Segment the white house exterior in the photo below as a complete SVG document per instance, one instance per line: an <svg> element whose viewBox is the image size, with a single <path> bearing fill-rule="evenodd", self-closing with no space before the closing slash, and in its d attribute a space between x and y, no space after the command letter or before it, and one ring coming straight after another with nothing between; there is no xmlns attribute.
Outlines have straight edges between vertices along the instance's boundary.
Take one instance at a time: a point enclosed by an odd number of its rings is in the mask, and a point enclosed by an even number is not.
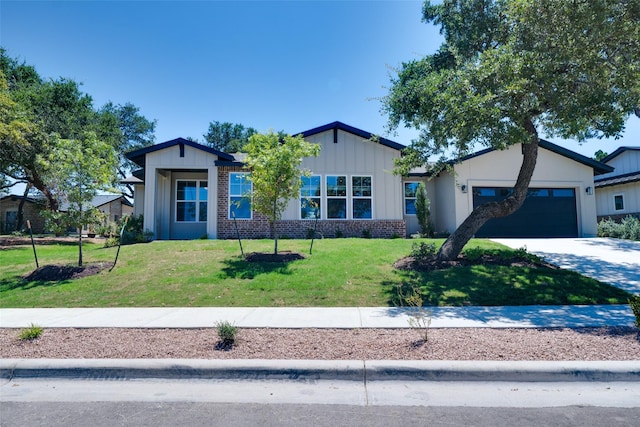
<svg viewBox="0 0 640 427"><path fill-rule="evenodd" d="M609 218L619 220L629 215L640 217L640 147L620 147L601 161L614 168L614 171L598 176L595 181L598 219Z"/></svg>
<svg viewBox="0 0 640 427"><path fill-rule="evenodd" d="M311 176L304 178L300 197L290 202L282 217L279 235L293 238L306 238L314 228L325 237L399 237L419 231L414 209L415 197L414 191L418 182L424 182L431 202L431 218L437 232L452 232L462 223L478 202L503 197L513 187L521 164L521 147L515 146L503 151L485 150L462 159L454 165L454 174L447 172L430 179L422 172L404 178L393 174L394 160L401 156L402 145L339 122L334 122L301 133L305 140L321 145L320 157L303 159L303 167L311 171ZM250 193L251 187L241 156L224 153L181 138L129 153L128 157L143 168L133 180L135 187L134 214L144 214L144 227L152 231L156 239L234 238L238 232L244 238L268 237L270 232L267 220L251 210L249 199L242 196ZM520 214L516 213L508 219L498 219L479 231L480 236L594 236L596 232L596 202L593 194L594 175L610 171L610 167L545 141L541 141L537 164L531 184L532 192Z"/></svg>

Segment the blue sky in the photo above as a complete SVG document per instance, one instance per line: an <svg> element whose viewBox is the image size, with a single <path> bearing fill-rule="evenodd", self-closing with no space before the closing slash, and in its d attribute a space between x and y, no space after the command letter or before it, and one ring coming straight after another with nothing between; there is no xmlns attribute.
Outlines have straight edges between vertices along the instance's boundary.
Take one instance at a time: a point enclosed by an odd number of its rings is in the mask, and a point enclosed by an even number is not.
<svg viewBox="0 0 640 427"><path fill-rule="evenodd" d="M264 131L272 129L295 133L338 120L407 145L416 133L400 129L397 135L386 134L387 118L381 115L379 97L386 95L392 69L403 61L434 52L442 41L437 28L421 22L422 3L418 1L192 1L2 1L0 5L0 44L12 55L36 67L41 76L50 78L67 77L82 83L82 89L93 97L96 107L110 101L119 104L130 102L139 107L145 117L157 120L156 143L182 136L201 139L211 121L239 123ZM609 152L622 145L640 145L640 119L632 117L623 139L606 141L594 140L579 146L575 141L553 141L587 156L599 149Z"/></svg>

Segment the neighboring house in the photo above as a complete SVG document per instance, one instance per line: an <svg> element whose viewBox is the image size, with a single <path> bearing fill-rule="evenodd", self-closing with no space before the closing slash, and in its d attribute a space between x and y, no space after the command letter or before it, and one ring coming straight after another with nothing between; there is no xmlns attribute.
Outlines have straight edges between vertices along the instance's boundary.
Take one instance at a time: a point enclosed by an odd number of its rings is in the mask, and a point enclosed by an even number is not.
<svg viewBox="0 0 640 427"><path fill-rule="evenodd" d="M117 223L123 216L127 216L133 214L133 204L122 195L110 194L106 195L98 195L93 198L90 203L106 216L105 220L108 222L113 222ZM60 208L61 211L66 211L68 207L68 203L62 202Z"/></svg>
<svg viewBox="0 0 640 427"><path fill-rule="evenodd" d="M392 174L395 159L401 157L402 145L338 121L300 133L307 141L321 145L320 157L303 159L303 167L311 171L311 177L304 177L300 197L291 201L282 218L279 231L281 237L306 238L314 227L325 237L382 237L405 236L419 231L415 211L415 189L420 181L425 182L431 205L431 218L437 232L453 232L478 204L506 197L515 183L521 163L521 146L515 146L503 151L488 149L466 157L453 166L455 173L445 172L431 179L418 171L405 178ZM134 186L135 215L144 214L144 228L153 232L156 239L235 238L237 225L241 238L269 237L269 227L266 218L252 211L249 199L243 196L251 193L251 182L247 179L249 172L243 168L242 155L225 153L185 139L179 138L128 153L127 157L141 167L126 181ZM597 231L595 198L593 194L594 176L612 171L611 167L546 141L541 141L537 165L531 183L530 195L521 210L506 218L491 220L478 232L478 236L543 237L595 236Z"/></svg>
<svg viewBox="0 0 640 427"><path fill-rule="evenodd" d="M98 195L91 201L91 205L96 207L102 212L107 214L109 221L117 222L123 216L133 214L133 205L123 195ZM0 231L4 233L9 233L15 231L19 206L24 196L14 195L8 195L0 199ZM45 232L45 219L40 215L40 211L45 208L45 201L36 197L27 197L23 206L23 222L22 229L26 229L27 225L26 220L30 221L33 233L41 234ZM61 203L60 210L65 211L68 205L65 203Z"/></svg>
<svg viewBox="0 0 640 427"><path fill-rule="evenodd" d="M598 221L605 218L611 218L618 221L629 215L640 217L640 147L620 147L601 161L614 168L613 172L601 175L595 181Z"/></svg>
<svg viewBox="0 0 640 427"><path fill-rule="evenodd" d="M42 234L45 228L45 223L44 218L40 215L40 211L45 208L45 200L34 197L27 197L16 195L8 195L0 198L0 233L10 233L16 230L18 219L19 206L24 198L23 211L23 220L22 229L27 229L27 220L29 220L32 228L33 233Z"/></svg>

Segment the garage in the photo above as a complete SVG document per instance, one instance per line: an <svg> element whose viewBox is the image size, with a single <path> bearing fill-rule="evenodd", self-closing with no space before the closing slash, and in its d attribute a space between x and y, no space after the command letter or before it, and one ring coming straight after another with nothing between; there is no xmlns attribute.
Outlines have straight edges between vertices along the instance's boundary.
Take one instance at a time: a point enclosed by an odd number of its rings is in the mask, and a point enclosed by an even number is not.
<svg viewBox="0 0 640 427"><path fill-rule="evenodd" d="M574 188L530 188L526 199L522 207L514 213L506 217L489 220L476 234L476 237L578 237L576 193ZM505 199L513 192L513 188L503 187L473 187L473 208L488 202L496 202Z"/></svg>

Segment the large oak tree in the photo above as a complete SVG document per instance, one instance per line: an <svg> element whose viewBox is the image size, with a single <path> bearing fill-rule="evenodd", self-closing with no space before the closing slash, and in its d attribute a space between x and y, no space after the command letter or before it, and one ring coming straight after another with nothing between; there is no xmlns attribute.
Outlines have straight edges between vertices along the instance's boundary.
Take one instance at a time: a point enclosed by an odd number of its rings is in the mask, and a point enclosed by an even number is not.
<svg viewBox="0 0 640 427"><path fill-rule="evenodd" d="M394 128L402 124L420 130L420 137L410 145L397 165L397 172L405 173L415 166L425 165L437 172L444 164L431 165L428 160L434 156L443 158L452 151L457 158L470 153L477 144L497 149L504 149L515 144L522 144L522 162L512 195L503 201L478 206L441 247L437 257L443 261L456 258L466 243L487 220L511 214L523 204L536 163L540 132L548 136L584 141L589 138L616 137L622 134L626 120L640 103L640 2L636 0L445 0L437 6L426 0L423 10L423 22L439 25L445 41L436 53L402 64L383 103L383 111L389 114L390 127Z"/></svg>

